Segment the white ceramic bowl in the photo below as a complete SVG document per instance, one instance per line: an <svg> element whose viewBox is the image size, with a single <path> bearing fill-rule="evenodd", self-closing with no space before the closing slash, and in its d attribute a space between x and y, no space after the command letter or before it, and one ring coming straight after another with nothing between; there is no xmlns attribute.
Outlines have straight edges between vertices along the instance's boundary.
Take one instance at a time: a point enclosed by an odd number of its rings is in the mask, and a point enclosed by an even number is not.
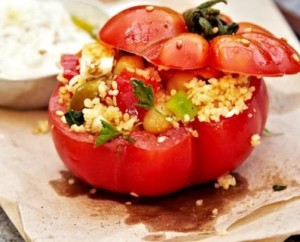
<svg viewBox="0 0 300 242"><path fill-rule="evenodd" d="M7 79L0 78L0 107L3 107L17 109L34 109L47 107L49 98L53 89L57 84L56 75L57 77L58 69L56 73L34 76L33 78L19 79ZM63 3L69 13L85 20L94 25L101 27L109 17L104 6L96 1L88 0L55 0L62 3ZM38 0L41 1L56 1L54 0Z"/></svg>

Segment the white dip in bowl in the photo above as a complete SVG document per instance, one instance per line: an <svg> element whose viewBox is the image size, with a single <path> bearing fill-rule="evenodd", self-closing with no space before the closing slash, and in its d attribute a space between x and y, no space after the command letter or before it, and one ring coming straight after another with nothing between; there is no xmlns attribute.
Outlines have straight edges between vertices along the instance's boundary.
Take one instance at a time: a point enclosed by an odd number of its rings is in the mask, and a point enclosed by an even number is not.
<svg viewBox="0 0 300 242"><path fill-rule="evenodd" d="M74 25L71 16L75 16L85 20L91 24L100 27L108 17L104 11L102 5L90 1L76 0L45 1L39 0L11 0L11 1L0 1L0 102L0 106L15 108L26 109L38 108L47 106L48 100L52 90L56 84L56 76L58 72L58 65L61 53L75 53L79 51L84 43L92 41L91 35Z"/></svg>

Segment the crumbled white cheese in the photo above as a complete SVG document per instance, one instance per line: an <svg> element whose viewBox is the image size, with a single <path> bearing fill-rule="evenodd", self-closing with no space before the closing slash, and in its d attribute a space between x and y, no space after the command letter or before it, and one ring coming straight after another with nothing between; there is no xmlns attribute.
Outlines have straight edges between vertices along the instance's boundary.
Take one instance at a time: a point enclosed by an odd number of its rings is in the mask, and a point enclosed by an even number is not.
<svg viewBox="0 0 300 242"><path fill-rule="evenodd" d="M82 75L91 76L101 76L109 74L113 71L112 70L114 62L114 54L113 49L98 42L94 42L94 43L85 44L82 50L82 55L80 63L80 72Z"/></svg>

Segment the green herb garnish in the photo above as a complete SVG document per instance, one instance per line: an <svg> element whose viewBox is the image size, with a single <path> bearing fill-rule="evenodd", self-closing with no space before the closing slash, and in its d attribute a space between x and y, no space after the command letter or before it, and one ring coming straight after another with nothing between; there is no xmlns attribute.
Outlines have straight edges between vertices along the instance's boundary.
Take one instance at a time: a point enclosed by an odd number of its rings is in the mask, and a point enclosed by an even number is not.
<svg viewBox="0 0 300 242"><path fill-rule="evenodd" d="M136 141L128 135L121 132L117 130L117 129L107 122L103 120L101 120L102 126L102 128L97 139L96 140L94 146L97 147L111 140L120 136L121 136L127 141L131 143L133 143Z"/></svg>
<svg viewBox="0 0 300 242"><path fill-rule="evenodd" d="M203 36L207 39L211 39L215 37L215 36L228 34L230 35L235 34L238 30L238 25L235 23L226 23L222 18L218 9L211 8L216 4L222 2L226 4L228 0L212 0L206 2L195 8L190 9L186 11L183 15L189 30L194 33L196 33Z"/></svg>
<svg viewBox="0 0 300 242"><path fill-rule="evenodd" d="M281 191L286 189L288 187L285 185L273 185L272 189L274 190L272 191Z"/></svg>
<svg viewBox="0 0 300 242"><path fill-rule="evenodd" d="M71 109L72 110L69 110L66 114L65 112L64 116L66 120L68 125L71 126L75 124L79 126L83 124L84 122L84 117L82 112L80 111L75 111Z"/></svg>
<svg viewBox="0 0 300 242"><path fill-rule="evenodd" d="M103 120L101 120L102 126L102 128L98 137L95 143L95 147L97 147L105 143L110 140L115 138L123 134L116 129L110 124L107 122Z"/></svg>
<svg viewBox="0 0 300 242"><path fill-rule="evenodd" d="M136 103L136 106L149 110L152 109L160 115L164 117L165 117L165 114L158 110L154 105L154 94L153 89L151 85L147 85L147 86L140 80L139 80L132 78L131 81L134 91L134 95L140 100L138 101L140 102Z"/></svg>
<svg viewBox="0 0 300 242"><path fill-rule="evenodd" d="M134 91L134 95L139 99L139 102L135 105L137 106L148 110L153 108L154 106L154 95L153 90L151 85L147 85L147 86L141 81L133 78L132 80L131 78L131 82L133 86Z"/></svg>

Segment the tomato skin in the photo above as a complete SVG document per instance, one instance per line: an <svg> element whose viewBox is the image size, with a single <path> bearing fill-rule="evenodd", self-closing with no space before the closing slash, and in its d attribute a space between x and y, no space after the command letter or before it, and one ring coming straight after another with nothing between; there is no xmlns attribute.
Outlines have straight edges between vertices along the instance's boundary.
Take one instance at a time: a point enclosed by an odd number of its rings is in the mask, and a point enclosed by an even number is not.
<svg viewBox="0 0 300 242"><path fill-rule="evenodd" d="M139 194L150 196L157 195L164 195L176 191L189 185L193 166L193 155L192 136L184 128L176 129L173 128L161 134L161 136L166 136L168 141L164 142L157 147L157 139L155 135L148 133L145 134L145 131L134 133L133 132L132 137L137 140L137 136L141 136L144 141L139 143L146 147L141 149L138 144L128 146L127 153L127 165L123 172L127 173L128 179L128 187L131 187L133 191ZM174 140L178 140L177 144L174 144ZM152 140L152 146L148 142Z"/></svg>
<svg viewBox="0 0 300 242"><path fill-rule="evenodd" d="M171 38L167 39L157 42L152 45L148 46L143 52L143 56L150 62L158 66L163 66L168 68L185 70L202 68L207 66L209 62L209 45L206 39L198 34L190 33L184 33Z"/></svg>
<svg viewBox="0 0 300 242"><path fill-rule="evenodd" d="M145 5L132 7L125 10L112 17L102 28L99 33L99 39L109 45L122 50L140 55L146 46L152 43L175 36L179 34L187 31L186 25L184 19L181 14L169 8L156 6L152 9Z"/></svg>
<svg viewBox="0 0 300 242"><path fill-rule="evenodd" d="M264 128L266 122L268 110L268 96L266 86L263 80L252 78L252 85L256 86L252 99L247 101L248 108L238 115L235 115L229 118L224 118L217 122L203 122L195 121L193 128L198 131L199 137L195 139L195 150L197 151L194 171L192 183L199 183L206 182L221 176L231 171L238 166L249 156L253 149L250 142L251 140L251 136L255 134L261 134Z"/></svg>
<svg viewBox="0 0 300 242"><path fill-rule="evenodd" d="M130 52L145 58L154 65L180 70L193 70L198 69L211 68L228 73L235 73L254 76L281 76L285 74L294 74L300 72L300 55L288 44L284 41L275 37L272 33L260 26L249 22L240 22L238 32L234 35L224 35L216 37L208 42L200 36L196 34L188 32L186 24L182 15L175 11L165 7L143 5L129 8L112 17L99 32L99 39L107 44L112 46L119 50ZM231 19L224 14L220 14L220 18L227 23L232 23ZM183 40L185 43L178 49L178 43ZM249 44L240 40L251 40ZM271 46L273 51L268 51Z"/></svg>
<svg viewBox="0 0 300 242"><path fill-rule="evenodd" d="M137 97L134 94L133 87L129 79L133 76L129 74L131 73L125 72L124 71L119 75L115 78L115 79L118 85L119 94L118 94L116 98L118 106L123 113L127 112L128 114L132 116L133 115L137 116L141 118L145 114L145 110L136 106L136 105L139 101Z"/></svg>
<svg viewBox="0 0 300 242"><path fill-rule="evenodd" d="M262 27L253 23L247 22L238 22L239 28L236 34L250 33L252 32L257 33L261 33L266 35L273 36L273 34L269 31Z"/></svg>
<svg viewBox="0 0 300 242"><path fill-rule="evenodd" d="M281 76L285 74L294 74L300 72L300 62L293 58L293 54L300 58L298 53L284 41L271 36L260 33L250 32L252 33L245 33L238 35L231 35L233 36L226 35L215 37L210 43L210 65L219 70L230 73L236 73L257 76Z"/></svg>
<svg viewBox="0 0 300 242"><path fill-rule="evenodd" d="M65 112L66 108L59 103L58 92L58 87L53 93L49 105L49 121L52 127L51 131L53 140L57 151L62 160L74 175L93 186L119 193L135 193L141 196L157 196L167 194L188 186L193 166L192 135L183 128L177 129L173 128L160 135L166 137L166 141L159 143L156 136L144 131L135 131L130 134L135 141L134 145L121 138L115 139L96 148L94 146L96 137L87 133L82 133L70 132L68 125L61 122L61 118L56 114L56 110L61 110Z"/></svg>

